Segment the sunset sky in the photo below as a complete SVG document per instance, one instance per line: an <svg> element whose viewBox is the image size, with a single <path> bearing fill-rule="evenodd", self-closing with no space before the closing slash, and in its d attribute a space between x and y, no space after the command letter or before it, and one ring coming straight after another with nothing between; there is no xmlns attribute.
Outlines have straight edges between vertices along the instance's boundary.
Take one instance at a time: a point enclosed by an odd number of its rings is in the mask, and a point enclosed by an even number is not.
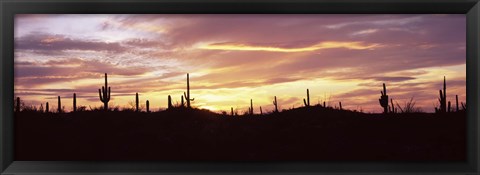
<svg viewBox="0 0 480 175"><path fill-rule="evenodd" d="M387 87L387 94L401 105L412 97L423 111L432 112L438 103L438 90L442 88L443 76L447 78L447 99L455 105L455 95L459 94L459 101L466 101L466 15L321 15L186 15L53 15L17 15L15 21L15 95L22 98L28 106L49 102L52 109L56 109L57 95L61 96L66 110L71 110L73 93L77 93L77 104L87 106L102 106L97 93L104 83L104 72L109 74L109 85L112 89L110 106L129 107L128 102L135 102L135 93L139 92L141 104L148 100L153 110L166 107L168 94L177 102L186 90L186 74L190 72L191 97L195 99L192 106L218 111L230 111L230 107L245 112L252 98L256 113L260 105L265 112L273 110L272 100L276 95L280 110L302 106L308 87L312 104L327 102L328 106L335 106L341 100L343 108L377 113L383 111L378 101L383 82Z"/></svg>

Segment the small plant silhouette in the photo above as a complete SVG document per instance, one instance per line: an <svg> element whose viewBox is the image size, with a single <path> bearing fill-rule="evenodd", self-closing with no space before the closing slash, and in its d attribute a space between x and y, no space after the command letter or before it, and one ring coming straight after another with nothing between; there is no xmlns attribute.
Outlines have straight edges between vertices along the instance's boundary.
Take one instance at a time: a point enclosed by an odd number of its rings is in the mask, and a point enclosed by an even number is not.
<svg viewBox="0 0 480 175"><path fill-rule="evenodd" d="M416 104L416 100L415 102L414 97L411 97L409 101L405 102L404 106L402 108L398 103L396 104L398 108L400 111L400 113L418 113L423 112L421 108L415 106Z"/></svg>

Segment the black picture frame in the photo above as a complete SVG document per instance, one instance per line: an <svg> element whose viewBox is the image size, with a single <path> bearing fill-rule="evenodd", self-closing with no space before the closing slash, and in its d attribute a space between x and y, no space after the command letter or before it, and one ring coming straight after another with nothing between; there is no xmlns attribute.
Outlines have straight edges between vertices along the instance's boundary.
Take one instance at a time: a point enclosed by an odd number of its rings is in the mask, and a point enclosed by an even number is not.
<svg viewBox="0 0 480 175"><path fill-rule="evenodd" d="M2 84L0 92L0 174L116 174L120 173L131 174L210 174L214 173L225 174L313 174L350 174L393 173L403 174L407 173L456 174L479 174L479 111L479 80L480 22L480 7L479 0L242 0L217 0L211 1L197 0L80 0L0 0L1 22L0 42L1 63L0 80ZM86 162L44 161L14 161L14 120L13 116L14 52L14 15L26 13L49 14L132 14L136 13L143 14L155 13L164 14L198 14L202 13L217 14L313 14L321 13L336 14L428 14L433 13L456 14L465 14L467 19L467 88L467 103L471 106L467 110L467 161L454 163L444 162L297 162L268 163L264 162Z"/></svg>

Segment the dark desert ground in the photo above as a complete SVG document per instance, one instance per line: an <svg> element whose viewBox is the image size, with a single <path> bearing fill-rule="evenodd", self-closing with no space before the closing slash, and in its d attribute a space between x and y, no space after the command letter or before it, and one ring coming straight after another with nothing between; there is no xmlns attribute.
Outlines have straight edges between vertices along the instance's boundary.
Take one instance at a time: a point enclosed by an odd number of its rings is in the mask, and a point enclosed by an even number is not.
<svg viewBox="0 0 480 175"><path fill-rule="evenodd" d="M233 116L214 113L206 110L177 108L164 111L151 113L90 111L70 113L54 114L27 112L17 113L15 119L15 154L17 160L164 160L193 161L197 160L220 161L264 161L269 160L282 161L321 160L330 161L334 160L407 161L460 161L466 159L465 120L465 111L440 114L421 113L401 114L369 114L316 106L311 106L262 115Z"/></svg>

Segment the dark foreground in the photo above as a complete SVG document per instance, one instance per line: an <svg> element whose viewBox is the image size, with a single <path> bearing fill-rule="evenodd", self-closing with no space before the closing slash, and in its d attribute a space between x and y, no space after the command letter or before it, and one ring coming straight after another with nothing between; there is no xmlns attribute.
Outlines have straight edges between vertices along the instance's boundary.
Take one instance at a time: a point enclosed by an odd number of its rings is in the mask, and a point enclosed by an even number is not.
<svg viewBox="0 0 480 175"><path fill-rule="evenodd" d="M332 161L339 160L402 161L406 160L425 161L460 161L466 159L466 145L465 112L459 112L440 115L436 114L366 114L315 107L290 110L276 114L248 116L226 116L202 110L175 110L152 113L118 112L83 112L60 114L48 114L28 112L17 113L15 117L15 160L163 160L167 161L176 160L186 161L205 160L224 161L303 160L307 161L316 160Z"/></svg>

